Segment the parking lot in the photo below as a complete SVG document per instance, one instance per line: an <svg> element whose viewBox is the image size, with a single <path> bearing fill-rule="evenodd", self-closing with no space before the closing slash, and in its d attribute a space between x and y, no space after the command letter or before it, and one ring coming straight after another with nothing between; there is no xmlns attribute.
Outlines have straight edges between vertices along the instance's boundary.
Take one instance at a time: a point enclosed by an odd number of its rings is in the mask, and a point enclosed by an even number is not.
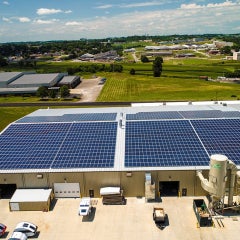
<svg viewBox="0 0 240 240"><path fill-rule="evenodd" d="M103 205L101 199L93 199L93 210L90 216L84 217L78 215L78 206L80 202L80 198L72 199L57 199L53 205L51 211L47 212L32 211L18 212L9 212L9 199L0 199L0 222L4 223L7 227L7 231L2 239L8 239L11 235L17 223L23 221L27 221L35 223L38 227L39 232L36 237L30 239L48 240L59 239L99 240L125 240L129 239L133 240L138 239L158 240L156 239L171 240L187 239L196 240L214 239L218 240L225 239L232 240L239 239L240 220L240 216L226 217L222 220L224 227L219 227L214 219L215 227L197 227L197 220L192 207L193 197L164 197L161 202L156 202L146 203L144 198L127 198L127 205ZM163 207L167 216L166 226L162 231L157 227L152 218L153 206Z"/></svg>

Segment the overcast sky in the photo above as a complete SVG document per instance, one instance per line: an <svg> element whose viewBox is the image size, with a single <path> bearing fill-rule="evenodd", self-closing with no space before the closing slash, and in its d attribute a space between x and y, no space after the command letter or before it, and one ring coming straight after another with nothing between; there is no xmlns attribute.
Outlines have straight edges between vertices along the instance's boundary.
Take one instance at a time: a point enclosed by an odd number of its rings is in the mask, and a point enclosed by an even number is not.
<svg viewBox="0 0 240 240"><path fill-rule="evenodd" d="M140 35L159 35L182 34L226 33L240 33L240 0L151 0L58 0L0 0L0 42L36 41L55 40L76 40L82 38L101 38Z"/></svg>

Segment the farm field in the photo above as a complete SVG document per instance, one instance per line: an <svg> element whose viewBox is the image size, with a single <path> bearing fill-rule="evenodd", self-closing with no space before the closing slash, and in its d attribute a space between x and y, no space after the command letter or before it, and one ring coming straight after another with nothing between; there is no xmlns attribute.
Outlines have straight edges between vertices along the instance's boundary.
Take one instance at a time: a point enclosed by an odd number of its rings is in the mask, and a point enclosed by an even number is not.
<svg viewBox="0 0 240 240"><path fill-rule="evenodd" d="M240 98L240 86L236 84L221 83L210 81L200 80L198 76L207 76L212 79L216 79L219 76L224 76L224 73L233 71L240 68L240 61L228 61L219 59L195 58L173 58L169 59L164 59L162 76L159 78L152 77L152 63L133 63L129 62L113 63L123 65L123 70L121 73L100 71L102 72L77 72L75 74L85 78L90 78L94 75L108 78L97 100L99 102L130 101L192 101L215 100L235 100ZM40 73L66 72L68 68L76 68L81 65L91 65L97 63L93 63L66 61L61 62L37 62L36 71ZM0 70L10 71L29 71L34 69L20 69L15 65ZM19 98L19 101L26 102L32 100L27 99ZM129 73L132 68L136 71L134 76ZM102 64L109 65L109 63L98 63ZM38 101L34 97L32 101ZM8 100L0 100L5 102Z"/></svg>
<svg viewBox="0 0 240 240"><path fill-rule="evenodd" d="M219 76L223 76L225 72L232 72L236 69L240 69L240 63L231 61L227 62L217 60L195 59L171 59L164 62L162 75L159 79L152 76L152 63L148 63L128 64L124 65L123 73L115 73L110 75L106 75L107 80L103 89L97 101L193 101L216 100L235 100L240 98L240 86L236 84L231 84L200 80L198 76L207 76L210 78L215 79ZM132 67L135 71L135 75L130 75L129 72Z"/></svg>

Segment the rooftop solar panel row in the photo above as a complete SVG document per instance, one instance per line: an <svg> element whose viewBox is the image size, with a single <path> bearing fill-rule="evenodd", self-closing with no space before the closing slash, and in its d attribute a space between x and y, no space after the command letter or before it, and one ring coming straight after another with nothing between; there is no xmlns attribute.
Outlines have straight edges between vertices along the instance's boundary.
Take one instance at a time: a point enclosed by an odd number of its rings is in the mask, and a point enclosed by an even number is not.
<svg viewBox="0 0 240 240"><path fill-rule="evenodd" d="M92 123L64 123L32 124L12 124L0 137L0 169L39 169L60 168L77 167L81 168L106 167L113 167L114 164L116 137L117 122L94 122Z"/></svg>
<svg viewBox="0 0 240 240"><path fill-rule="evenodd" d="M117 114L115 113L84 113L80 114L65 114L61 116L39 116L29 117L25 117L17 121L17 123L31 123L58 122L72 122L77 121L75 122L82 121L115 121L116 119Z"/></svg>
<svg viewBox="0 0 240 240"><path fill-rule="evenodd" d="M167 120L180 119L196 119L217 118L240 118L240 112L238 111L230 111L210 110L200 110L196 111L171 111L151 112L140 112L133 114L127 114L126 118L128 121L133 120L152 120L163 119Z"/></svg>
<svg viewBox="0 0 240 240"><path fill-rule="evenodd" d="M197 166L208 164L209 157L200 142L192 128L189 122L185 120L186 121L164 121L132 122L128 122L126 126L125 160L125 167L146 167L150 166L152 167L159 166L163 167L170 166Z"/></svg>

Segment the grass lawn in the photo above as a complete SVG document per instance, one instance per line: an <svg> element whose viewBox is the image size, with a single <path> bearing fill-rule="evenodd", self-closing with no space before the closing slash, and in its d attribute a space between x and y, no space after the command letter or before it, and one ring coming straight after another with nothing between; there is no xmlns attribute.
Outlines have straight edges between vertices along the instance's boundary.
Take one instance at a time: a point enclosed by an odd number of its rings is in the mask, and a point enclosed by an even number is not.
<svg viewBox="0 0 240 240"><path fill-rule="evenodd" d="M7 125L16 120L40 108L38 107L0 107L0 131L2 131Z"/></svg>
<svg viewBox="0 0 240 240"><path fill-rule="evenodd" d="M219 83L207 81L196 79L189 79L165 77L155 78L151 76L142 75L134 76L127 74L119 74L115 73L114 75L108 77L104 87L100 95L97 100L98 101L108 102L109 101L142 101L193 101L216 100L235 100L240 98L240 86L236 84L231 84Z"/></svg>

